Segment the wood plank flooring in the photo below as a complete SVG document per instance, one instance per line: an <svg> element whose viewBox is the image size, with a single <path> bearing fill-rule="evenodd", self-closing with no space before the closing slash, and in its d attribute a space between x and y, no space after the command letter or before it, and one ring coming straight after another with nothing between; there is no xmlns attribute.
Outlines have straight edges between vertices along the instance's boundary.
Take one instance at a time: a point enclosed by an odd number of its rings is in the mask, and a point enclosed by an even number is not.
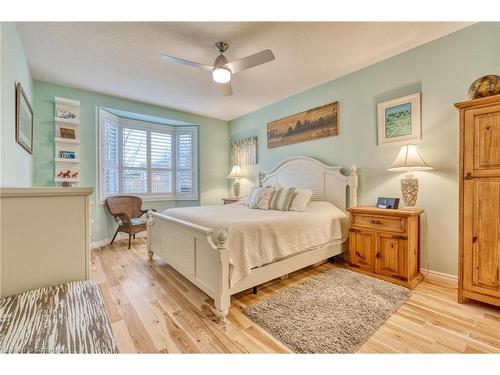
<svg viewBox="0 0 500 375"><path fill-rule="evenodd" d="M249 290L232 297L232 303L227 323L219 324L213 312L213 302L209 297L157 257L151 262L147 261L145 239L139 238L133 241L132 249L127 249L126 241L118 241L112 246L107 246L92 251L92 279L99 284L104 298L107 312L121 353L290 353L290 349L247 318L241 311L245 306L265 297L306 280L339 265L326 263L314 268L310 267L292 274L285 280L275 280L260 286L256 296ZM500 309L480 303L458 304L456 300L457 290L448 286L424 280L413 292L412 297L360 348L359 353L500 353Z"/></svg>

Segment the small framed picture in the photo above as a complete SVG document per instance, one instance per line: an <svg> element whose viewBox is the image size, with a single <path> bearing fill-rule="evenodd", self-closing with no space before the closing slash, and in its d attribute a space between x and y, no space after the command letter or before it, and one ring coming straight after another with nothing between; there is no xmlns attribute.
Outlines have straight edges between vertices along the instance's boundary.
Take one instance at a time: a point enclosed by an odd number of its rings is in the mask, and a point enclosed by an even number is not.
<svg viewBox="0 0 500 375"><path fill-rule="evenodd" d="M379 197L377 201L377 206L378 208L389 209L397 209L399 205L399 198L393 198Z"/></svg>
<svg viewBox="0 0 500 375"><path fill-rule="evenodd" d="M421 121L420 92L414 94L395 99L378 104L378 145L386 143L415 141L421 139Z"/></svg>
<svg viewBox="0 0 500 375"><path fill-rule="evenodd" d="M24 148L28 153L33 154L33 111L30 103L21 83L17 83L16 86L16 142Z"/></svg>
<svg viewBox="0 0 500 375"><path fill-rule="evenodd" d="M65 128L61 127L60 130L60 134L61 138L70 139L75 139L75 130L70 128Z"/></svg>

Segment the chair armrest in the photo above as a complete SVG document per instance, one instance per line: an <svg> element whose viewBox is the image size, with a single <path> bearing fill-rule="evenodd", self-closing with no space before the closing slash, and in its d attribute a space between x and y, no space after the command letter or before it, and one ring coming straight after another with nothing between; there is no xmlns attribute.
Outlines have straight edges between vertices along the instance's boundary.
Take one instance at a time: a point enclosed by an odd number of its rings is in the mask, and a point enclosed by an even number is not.
<svg viewBox="0 0 500 375"><path fill-rule="evenodd" d="M117 214L113 214L115 221L119 221L116 219L119 218L122 222L124 224L129 224L131 223L131 219L129 215L126 213L115 213Z"/></svg>
<svg viewBox="0 0 500 375"><path fill-rule="evenodd" d="M149 208L151 209L146 209L139 211L141 212L140 216L145 215L143 214L147 214L148 210L149 211L157 212L157 210L153 208Z"/></svg>

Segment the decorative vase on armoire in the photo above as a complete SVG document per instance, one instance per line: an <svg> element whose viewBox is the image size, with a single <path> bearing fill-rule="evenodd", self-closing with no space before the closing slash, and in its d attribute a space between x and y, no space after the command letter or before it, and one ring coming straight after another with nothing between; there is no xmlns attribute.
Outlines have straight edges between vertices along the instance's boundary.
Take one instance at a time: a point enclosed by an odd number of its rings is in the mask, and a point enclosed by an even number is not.
<svg viewBox="0 0 500 375"><path fill-rule="evenodd" d="M460 185L459 218L459 275L458 298L459 302L465 302L469 299L476 300L500 306L500 95L496 95L455 104L460 111Z"/></svg>

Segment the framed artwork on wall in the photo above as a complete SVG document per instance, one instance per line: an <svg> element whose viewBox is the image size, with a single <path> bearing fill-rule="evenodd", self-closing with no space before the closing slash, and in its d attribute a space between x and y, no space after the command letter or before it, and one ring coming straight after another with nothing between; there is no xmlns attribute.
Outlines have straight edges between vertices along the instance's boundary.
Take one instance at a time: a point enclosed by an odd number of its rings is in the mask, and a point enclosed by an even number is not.
<svg viewBox="0 0 500 375"><path fill-rule="evenodd" d="M331 136L335 136L339 134L338 125L338 102L334 102L277 120L271 122L267 124L267 144L268 148L272 148Z"/></svg>
<svg viewBox="0 0 500 375"><path fill-rule="evenodd" d="M407 142L421 139L421 121L420 92L414 94L391 100L378 104L378 144L397 142Z"/></svg>
<svg viewBox="0 0 500 375"><path fill-rule="evenodd" d="M24 148L28 153L33 154L33 110L21 83L17 82L16 87L16 142Z"/></svg>

